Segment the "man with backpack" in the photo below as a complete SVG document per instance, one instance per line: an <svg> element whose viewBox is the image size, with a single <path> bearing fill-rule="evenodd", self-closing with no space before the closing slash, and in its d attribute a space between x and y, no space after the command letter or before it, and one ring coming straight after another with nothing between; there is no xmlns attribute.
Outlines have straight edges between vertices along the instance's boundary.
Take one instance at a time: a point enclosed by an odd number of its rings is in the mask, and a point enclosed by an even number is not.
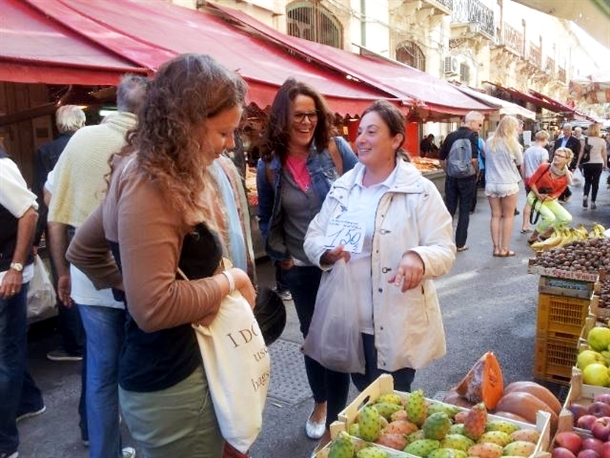
<svg viewBox="0 0 610 458"><path fill-rule="evenodd" d="M470 212L470 208L476 191L476 184L478 172L478 133L483 125L484 117L480 112L472 111L466 115L463 126L448 135L441 148L439 155L441 166L446 171L445 190L445 203L450 214L454 216L459 206L458 221L456 231L456 244L458 253L468 249L466 243Z"/></svg>

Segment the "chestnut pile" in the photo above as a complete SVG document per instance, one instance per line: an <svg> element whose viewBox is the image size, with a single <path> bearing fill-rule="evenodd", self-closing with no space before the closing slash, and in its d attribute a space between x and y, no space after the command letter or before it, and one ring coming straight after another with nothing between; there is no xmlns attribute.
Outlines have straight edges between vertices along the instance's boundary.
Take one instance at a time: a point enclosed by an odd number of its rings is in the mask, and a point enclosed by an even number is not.
<svg viewBox="0 0 610 458"><path fill-rule="evenodd" d="M582 436L573 431L561 432L556 435L551 457L556 458L607 458L610 454L610 392L596 395L591 404L582 404L578 402L573 402L568 409L573 413L575 427L590 431L592 437Z"/></svg>
<svg viewBox="0 0 610 458"><path fill-rule="evenodd" d="M610 272L610 238L595 238L571 242L558 249L541 253L533 262L533 265L545 268L555 268L570 271L576 271L592 273L597 273L602 269Z"/></svg>
<svg viewBox="0 0 610 458"><path fill-rule="evenodd" d="M599 293L599 302L598 306L601 308L610 308L610 278L608 278L601 283L601 287Z"/></svg>

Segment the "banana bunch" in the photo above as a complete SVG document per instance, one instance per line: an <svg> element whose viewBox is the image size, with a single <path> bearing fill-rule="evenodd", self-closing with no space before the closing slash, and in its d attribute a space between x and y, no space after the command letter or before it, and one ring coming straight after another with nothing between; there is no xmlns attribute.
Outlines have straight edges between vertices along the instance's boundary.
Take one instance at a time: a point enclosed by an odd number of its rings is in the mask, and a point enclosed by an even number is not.
<svg viewBox="0 0 610 458"><path fill-rule="evenodd" d="M604 232L606 231L606 228L602 225L598 223L594 223L592 227L592 229L588 234L588 238L605 238Z"/></svg>
<svg viewBox="0 0 610 458"><path fill-rule="evenodd" d="M535 242L530 245L534 251L547 251L552 249L558 247L559 244L564 244L568 242L562 243L564 237L567 237L566 229L556 229L547 239Z"/></svg>

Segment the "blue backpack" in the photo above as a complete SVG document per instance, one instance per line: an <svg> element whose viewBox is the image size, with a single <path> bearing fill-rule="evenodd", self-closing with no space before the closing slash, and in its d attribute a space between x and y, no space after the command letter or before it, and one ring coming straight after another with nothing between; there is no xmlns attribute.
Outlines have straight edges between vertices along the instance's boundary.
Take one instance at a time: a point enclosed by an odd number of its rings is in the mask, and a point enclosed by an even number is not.
<svg viewBox="0 0 610 458"><path fill-rule="evenodd" d="M447 166L446 171L448 176L455 178L465 178L474 176L476 172L472 162L472 145L470 137L454 139L447 157Z"/></svg>

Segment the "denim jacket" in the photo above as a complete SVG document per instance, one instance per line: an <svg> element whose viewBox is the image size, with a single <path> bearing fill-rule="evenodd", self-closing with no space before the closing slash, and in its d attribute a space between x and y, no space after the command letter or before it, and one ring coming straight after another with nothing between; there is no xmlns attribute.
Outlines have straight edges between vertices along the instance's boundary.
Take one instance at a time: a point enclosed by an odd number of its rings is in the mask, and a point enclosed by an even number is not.
<svg viewBox="0 0 610 458"><path fill-rule="evenodd" d="M266 252L273 260L280 261L290 260L291 256L286 247L283 224L284 217L281 202L281 187L282 165L279 157L274 156L270 163L259 159L257 167L258 216L260 229L266 246ZM320 154L312 142L306 165L311 177L311 185L322 202L330 189L332 184L339 176L329 152L326 148ZM334 137L342 159L344 173L352 169L357 162L357 158L346 141L341 137ZM272 171L273 179L273 185L268 178L267 167Z"/></svg>

